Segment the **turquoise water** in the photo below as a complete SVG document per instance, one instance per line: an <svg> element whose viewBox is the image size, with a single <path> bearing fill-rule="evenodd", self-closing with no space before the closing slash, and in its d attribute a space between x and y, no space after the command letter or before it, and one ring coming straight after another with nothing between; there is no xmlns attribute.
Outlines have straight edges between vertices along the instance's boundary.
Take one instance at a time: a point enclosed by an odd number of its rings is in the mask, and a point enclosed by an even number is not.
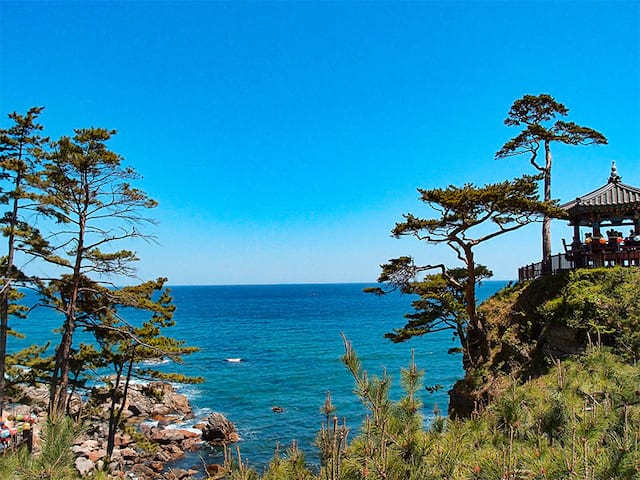
<svg viewBox="0 0 640 480"><path fill-rule="evenodd" d="M239 445L244 458L259 469L269 461L277 444L285 446L295 439L311 463L318 462L314 439L324 417L319 411L329 390L339 417L345 417L349 427L356 431L365 413L353 391L353 380L341 361L344 351L341 332L351 341L365 368L370 374L380 375L385 370L393 378L392 399L398 399L403 395L399 384L400 370L408 365L413 349L417 366L425 371L424 385L442 384L443 389L432 395L423 389L424 414L428 421L436 407L445 413L447 408L447 391L462 374L460 356L446 354L449 348L457 345L449 332L441 332L396 345L383 338L384 333L403 325L403 314L410 311L411 297L399 295L380 297L363 293L364 284L322 284L314 285L208 286L179 286L170 288L177 308L175 315L176 326L171 329L170 335L202 349L180 365L166 365L167 369L205 377L206 383L179 387L180 391L188 395L198 418L204 418L209 412L218 411L235 423L242 439ZM29 320L16 322L11 326L27 335L26 343L43 343L57 338L53 331L60 321L50 312L35 309ZM506 282L486 282L480 287L479 298L486 298L503 286ZM205 452L206 462L221 461L222 451L211 449ZM184 460L188 464L201 464L198 456ZM283 413L273 413L272 406L282 406ZM10 348L18 348L17 340L11 340ZM226 359L242 359L231 363Z"/></svg>

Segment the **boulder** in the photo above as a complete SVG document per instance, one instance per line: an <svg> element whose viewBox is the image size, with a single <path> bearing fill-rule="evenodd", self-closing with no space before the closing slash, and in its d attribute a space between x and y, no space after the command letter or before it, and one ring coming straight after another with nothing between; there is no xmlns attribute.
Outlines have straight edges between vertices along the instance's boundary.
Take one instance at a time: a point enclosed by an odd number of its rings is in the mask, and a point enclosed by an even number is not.
<svg viewBox="0 0 640 480"><path fill-rule="evenodd" d="M115 446L120 447L125 447L132 443L133 441L132 437L128 434L126 433L122 433L118 432L115 436L114 441Z"/></svg>
<svg viewBox="0 0 640 480"><path fill-rule="evenodd" d="M222 478L226 474L226 470L222 465L216 464L210 464L205 467L207 468L206 469L207 477L213 479L218 479Z"/></svg>
<svg viewBox="0 0 640 480"><path fill-rule="evenodd" d="M170 428L169 429L153 427L150 431L148 436L150 440L163 444L174 443L180 443L186 440L199 437L199 434L187 430Z"/></svg>
<svg viewBox="0 0 640 480"><path fill-rule="evenodd" d="M151 416L165 416L171 413L171 410L169 406L163 403L157 403L152 406L152 407L150 412Z"/></svg>
<svg viewBox="0 0 640 480"><path fill-rule="evenodd" d="M90 451L88 457L94 463L103 458L106 456L106 451L103 449L99 449L97 450Z"/></svg>
<svg viewBox="0 0 640 480"><path fill-rule="evenodd" d="M202 429L202 438L206 441L213 445L225 445L231 443L235 443L240 439L236 429L235 425L220 413L214 412L208 417L204 426Z"/></svg>
<svg viewBox="0 0 640 480"><path fill-rule="evenodd" d="M149 462L149 467L153 469L154 471L158 472L162 472L164 468L164 463L160 461L153 461Z"/></svg>
<svg viewBox="0 0 640 480"><path fill-rule="evenodd" d="M186 416L190 415L192 412L188 399L185 395L181 394L174 393L170 395L170 404L173 409L177 412Z"/></svg>
<svg viewBox="0 0 640 480"><path fill-rule="evenodd" d="M177 468L178 469L174 469L170 470L166 475L165 473L165 478L169 480L181 480L188 477L190 473L186 470Z"/></svg>
<svg viewBox="0 0 640 480"><path fill-rule="evenodd" d="M128 447L126 448L120 449L120 455L125 459L134 459L139 457L138 453L135 449Z"/></svg>
<svg viewBox="0 0 640 480"><path fill-rule="evenodd" d="M75 469L79 472L81 476L84 476L95 468L95 464L92 461L85 457L78 457L75 461Z"/></svg>
<svg viewBox="0 0 640 480"><path fill-rule="evenodd" d="M143 475L141 476L145 476L142 478L155 478L155 473L153 469L145 465L141 464L136 464L131 468L131 472L132 472L138 476Z"/></svg>
<svg viewBox="0 0 640 480"><path fill-rule="evenodd" d="M71 449L73 453L77 455L82 456L88 457L89 453L93 450L83 445L73 445Z"/></svg>

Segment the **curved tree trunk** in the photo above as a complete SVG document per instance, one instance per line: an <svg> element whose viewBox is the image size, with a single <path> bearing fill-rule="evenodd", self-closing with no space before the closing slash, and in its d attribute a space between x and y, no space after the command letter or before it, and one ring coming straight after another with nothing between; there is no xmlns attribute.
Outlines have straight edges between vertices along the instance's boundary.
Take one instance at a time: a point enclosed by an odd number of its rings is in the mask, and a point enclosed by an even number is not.
<svg viewBox="0 0 640 480"><path fill-rule="evenodd" d="M477 312L476 305L476 276L473 250L469 244L464 246L468 276L468 282L465 288L465 306L469 322L466 333L467 349L467 353L466 357L463 361L463 366L467 371L469 366L476 366L488 357L489 351L487 335L484 326ZM467 361L469 365L466 365Z"/></svg>

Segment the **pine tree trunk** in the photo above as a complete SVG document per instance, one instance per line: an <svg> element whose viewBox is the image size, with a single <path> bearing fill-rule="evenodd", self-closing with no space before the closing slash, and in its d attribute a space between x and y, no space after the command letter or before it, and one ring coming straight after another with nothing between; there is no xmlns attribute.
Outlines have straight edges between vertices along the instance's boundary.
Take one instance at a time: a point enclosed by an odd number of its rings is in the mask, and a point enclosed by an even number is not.
<svg viewBox="0 0 640 480"><path fill-rule="evenodd" d="M9 304L9 297L12 286L11 281L13 274L13 270L15 251L15 231L18 218L18 196L16 195L13 200L12 212L11 213L8 237L8 253L7 253L5 278L0 297L0 415L4 408L4 404L6 384L5 378L8 328ZM20 172L17 172L15 182L15 192L19 192L21 184L22 176ZM22 147L21 145L18 158L22 160Z"/></svg>
<svg viewBox="0 0 640 480"><path fill-rule="evenodd" d="M465 291L465 306L467 313L469 323L466 336L467 343L466 352L468 359L469 366L476 366L488 357L489 350L487 336L484 327L478 315L476 307L476 280L474 255L470 246L464 246L468 275L468 281Z"/></svg>
<svg viewBox="0 0 640 480"><path fill-rule="evenodd" d="M551 258L552 254L551 233L551 218L547 215L545 215L542 224L542 250L543 274L551 273ZM550 148L550 143L547 139L544 144L545 150L544 187L544 201L547 202L551 201L551 174L552 158Z"/></svg>
<svg viewBox="0 0 640 480"><path fill-rule="evenodd" d="M86 213L80 214L77 242L76 256L73 273L71 278L72 286L65 313L66 320L63 330L62 340L56 352L56 362L52 381L49 408L50 413L58 413L62 414L66 411L68 397L67 392L69 381L69 364L74 332L75 334L77 306L79 295L82 270L82 263L84 251ZM85 213L88 208L88 194L85 198Z"/></svg>

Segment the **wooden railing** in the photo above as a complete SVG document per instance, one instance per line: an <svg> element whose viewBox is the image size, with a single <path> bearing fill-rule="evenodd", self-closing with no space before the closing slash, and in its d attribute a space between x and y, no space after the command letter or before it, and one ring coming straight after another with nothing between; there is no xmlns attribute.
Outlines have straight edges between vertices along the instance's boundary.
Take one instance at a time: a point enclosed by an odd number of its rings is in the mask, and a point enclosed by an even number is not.
<svg viewBox="0 0 640 480"><path fill-rule="evenodd" d="M617 266L630 267L636 267L640 266L640 246L625 246L614 248L582 248L562 254L553 255L548 266L542 262L534 263L519 268L518 273L519 282L531 280L547 274L555 274L579 268L592 268Z"/></svg>
<svg viewBox="0 0 640 480"><path fill-rule="evenodd" d="M567 254L558 254L550 257L550 264L547 266L542 262L533 263L519 268L518 273L519 282L521 282L534 279L546 274L557 274L566 271L575 269L572 259L568 258Z"/></svg>

